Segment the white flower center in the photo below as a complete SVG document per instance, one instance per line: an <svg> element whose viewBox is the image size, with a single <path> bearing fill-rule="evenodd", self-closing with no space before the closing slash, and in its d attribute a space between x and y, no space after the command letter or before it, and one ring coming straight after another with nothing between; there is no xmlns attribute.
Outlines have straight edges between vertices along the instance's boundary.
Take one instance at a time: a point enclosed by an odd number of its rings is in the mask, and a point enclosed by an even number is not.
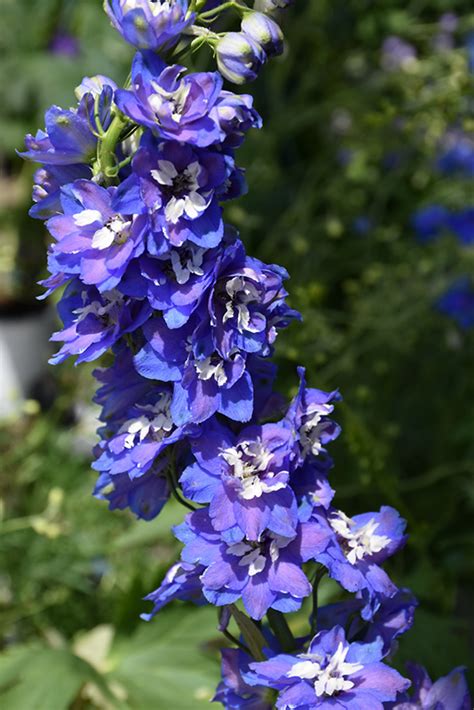
<svg viewBox="0 0 474 710"><path fill-rule="evenodd" d="M131 220L125 220L121 215L115 215L100 229L94 233L92 241L92 247L101 250L106 249L114 244L123 244L128 238L130 234Z"/></svg>
<svg viewBox="0 0 474 710"><path fill-rule="evenodd" d="M226 373L225 374L224 362L220 360L216 362L214 357L208 357L202 360L197 360L194 362L194 366L200 380L207 381L214 378L218 385L220 387L226 384L228 380Z"/></svg>
<svg viewBox="0 0 474 710"><path fill-rule="evenodd" d="M127 436L125 440L125 448L130 449L148 437L155 441L160 441L169 434L173 427L173 423L170 412L171 396L169 393L163 393L157 402L153 405L146 405L139 408L144 412L142 416L129 421L124 424L121 429L121 433L127 432Z"/></svg>
<svg viewBox="0 0 474 710"><path fill-rule="evenodd" d="M344 549L345 555L350 564L354 564L365 557L380 552L390 543L390 539L385 536L374 534L379 525L373 518L362 527L357 528L354 520L345 515L342 511L338 511L329 521L331 526L338 536Z"/></svg>
<svg viewBox="0 0 474 710"><path fill-rule="evenodd" d="M280 536L273 533L269 533L264 540L255 542L245 540L228 546L227 553L240 558L239 562L239 566L248 567L248 576L255 576L264 570L268 556L273 564L277 561L280 554L280 550L288 545L291 539Z"/></svg>
<svg viewBox="0 0 474 710"><path fill-rule="evenodd" d="M293 665L287 675L289 677L296 677L313 680L316 697L329 697L341 692L350 690L354 687L354 683L346 678L364 668L361 664L345 662L349 647L340 642L336 652L331 656L326 656L319 654L302 654L298 658L305 659Z"/></svg>
<svg viewBox="0 0 474 710"><path fill-rule="evenodd" d="M145 9L147 5L152 15L157 16L162 12L166 13L170 11L171 7L174 3L173 0L121 0L121 5L123 13L138 9Z"/></svg>
<svg viewBox="0 0 474 710"><path fill-rule="evenodd" d="M236 276L227 281L225 288L230 299L226 304L226 310L223 319L223 324L237 315L237 325L238 329L241 333L245 330L252 332L256 332L250 325L250 312L247 304L259 302L259 293L257 287L241 276Z"/></svg>
<svg viewBox="0 0 474 710"><path fill-rule="evenodd" d="M321 404L315 406L315 408L304 422L300 429L300 442L304 456L311 452L315 456L320 454L322 447L321 439L325 430L331 426L331 422L323 419L331 413L332 409L330 405Z"/></svg>
<svg viewBox="0 0 474 710"><path fill-rule="evenodd" d="M178 88L173 93L166 90L156 82L151 82L154 92L148 97L148 102L154 112L159 123L163 116L171 114L172 119L178 123L180 122L190 90L191 85L181 82Z"/></svg>
<svg viewBox="0 0 474 710"><path fill-rule="evenodd" d="M93 301L88 304L74 310L73 314L77 316L76 322L80 324L90 313L108 324L114 323L120 310L117 306L121 307L124 299L123 295L118 290L114 289L101 294L104 302L97 301ZM87 292L85 291L81 293L84 304L87 299Z"/></svg>
<svg viewBox="0 0 474 710"><path fill-rule="evenodd" d="M205 250L191 245L179 253L177 250L172 250L170 254L171 264L176 280L179 285L183 285L187 283L192 275L201 276L205 273L202 268Z"/></svg>
<svg viewBox="0 0 474 710"><path fill-rule="evenodd" d="M198 192L199 188L198 178L201 168L197 161L190 163L180 174L171 161L159 160L157 169L151 170L151 176L161 187L164 194L169 198L165 208L165 216L167 221L176 224L183 215L190 219L196 219L206 210L209 204L209 199Z"/></svg>
<svg viewBox="0 0 474 710"><path fill-rule="evenodd" d="M268 466L274 455L265 448L260 438L253 441L240 442L237 446L221 450L220 455L230 467L232 476L240 481L241 486L238 497L248 500L261 497L263 493L279 490L286 485L282 482L271 483L271 479L275 476L274 472L268 471Z"/></svg>

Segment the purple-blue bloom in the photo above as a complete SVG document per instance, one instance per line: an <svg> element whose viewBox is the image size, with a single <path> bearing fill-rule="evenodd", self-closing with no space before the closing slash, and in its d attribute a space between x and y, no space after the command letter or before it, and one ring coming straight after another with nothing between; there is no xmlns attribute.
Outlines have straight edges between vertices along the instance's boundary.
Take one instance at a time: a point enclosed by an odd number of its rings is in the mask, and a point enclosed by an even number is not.
<svg viewBox="0 0 474 710"><path fill-rule="evenodd" d="M283 286L283 280L289 277L286 270L276 265L267 265L257 259L247 256L241 241L237 240L227 248L220 263L213 288L210 293L208 305L215 348L226 359L236 350L267 357L271 354L278 327L285 327L298 314L287 306L285 301L287 293Z"/></svg>
<svg viewBox="0 0 474 710"><path fill-rule="evenodd" d="M76 91L79 103L77 109L69 109L65 110L53 105L45 114L45 130L39 130L35 136L28 134L25 139L26 151L18 153L21 157L50 166L55 165L67 166L90 163L96 152L97 138L93 133L95 96L98 95L98 112L103 129L107 129L111 119L111 108L116 84L106 77L98 76L83 81Z"/></svg>
<svg viewBox="0 0 474 710"><path fill-rule="evenodd" d="M310 559L323 545L326 533L314 522L300 524L293 538L280 536L266 530L256 540L249 540L238 530L222 533L216 531L206 508L187 515L184 523L175 529L175 534L185 545L181 556L185 562L203 565L206 569L201 578L204 596L212 605L221 606L233 603L241 598L248 614L255 619L261 619L270 608L286 613L300 608L303 599L311 593L312 587L302 569L302 563Z"/></svg>
<svg viewBox="0 0 474 710"><path fill-rule="evenodd" d="M160 318L154 318L145 324L143 332L147 342L135 357L135 367L145 377L175 383L172 407L172 413L175 421L180 424L190 421L197 423L204 422L217 412L237 421L249 421L253 413L254 391L251 374L253 359L258 367L258 359L249 357L245 353L233 352L228 358L224 358L215 350L212 340L212 335L206 315L198 311L183 327L170 330Z"/></svg>
<svg viewBox="0 0 474 710"><path fill-rule="evenodd" d="M129 213L128 197L123 195L115 187L103 188L88 180L79 180L61 189L60 199L63 213L52 217L47 221L47 228L56 241L51 248L51 254L59 271L71 277L77 275L84 284L96 286L101 293L115 288L120 282L130 261L143 253L148 229L148 217L144 214L133 214Z"/></svg>
<svg viewBox="0 0 474 710"><path fill-rule="evenodd" d="M376 595L393 596L398 590L384 570L380 566L386 559L400 549L407 539L404 533L406 524L395 509L384 505L379 512L361 514L350 518L339 510L315 509L313 517L323 529L327 531L325 550L314 555L314 559L326 567L330 576L336 580L346 589L351 592L367 591L370 597Z"/></svg>
<svg viewBox="0 0 474 710"><path fill-rule="evenodd" d="M172 48L179 40L184 31L193 23L195 17L194 13L188 13L188 0L106 0L104 7L113 25L122 35L127 42L140 49L148 49L159 51Z"/></svg>
<svg viewBox="0 0 474 710"><path fill-rule="evenodd" d="M204 572L204 568L199 566L186 563L181 561L174 564L168 571L159 587L154 591L145 597L145 600L153 602L154 606L151 612L141 614L141 618L147 621L151 620L165 605L174 600L187 601L192 601L196 604L205 604L206 602L202 594L202 585L200 579L201 574Z"/></svg>
<svg viewBox="0 0 474 710"><path fill-rule="evenodd" d="M424 668L416 664L407 664L408 670L413 682L413 693L401 693L397 698L397 702L386 705L386 710L472 710L472 705L464 673L464 668L460 667L454 669L446 676L439 678L436 682L432 681Z"/></svg>
<svg viewBox="0 0 474 710"><path fill-rule="evenodd" d="M167 463L165 458L159 464L140 478L131 479L127 472L112 475L108 472L100 473L94 491L94 496L99 499L109 501L109 510L124 510L128 508L138 519L151 520L159 514L170 497L170 487L164 469Z"/></svg>
<svg viewBox="0 0 474 710"><path fill-rule="evenodd" d="M306 387L305 371L304 367L298 367L300 382L299 391L291 403L285 418L285 424L292 432L296 443L295 450L295 459L300 466L309 458L317 457L326 452L326 445L339 436L341 429L329 416L334 410L334 403L342 400L338 390L329 393L321 390Z"/></svg>
<svg viewBox="0 0 474 710"><path fill-rule="evenodd" d="M97 471L113 476L117 474L127 473L130 479L141 477L156 463L156 459L171 445L176 444L195 432L193 426L177 427L170 412L172 398L171 385L158 383L152 388L150 387L146 395L123 413L122 418L104 427L102 432L105 437L97 447L97 459L92 466Z"/></svg>
<svg viewBox="0 0 474 710"><path fill-rule="evenodd" d="M384 656L390 655L394 647L394 641L401 635L407 632L413 625L414 615L418 602L410 591L406 589L401 589L392 597L377 595L367 601L367 592L358 593L356 597L345 601L334 603L318 609L317 620L319 629L331 629L335 624L345 627L348 639L355 639L367 643L377 641L382 642L382 650Z"/></svg>
<svg viewBox="0 0 474 710"><path fill-rule="evenodd" d="M289 431L278 424L266 424L262 426L251 426L244 429L235 437L230 430L215 422L206 425L205 432L191 444L195 462L185 469L180 479L184 494L191 500L201 503L210 503L209 514L216 532L224 532L239 528L248 539L258 539L266 529L283 536L292 537L295 533L298 521L295 496L289 485L289 477L292 443Z"/></svg>
<svg viewBox="0 0 474 710"><path fill-rule="evenodd" d="M252 686L246 683L242 675L249 673L249 665L250 659L242 650L226 648L221 650L222 662L221 666L222 680L212 701L219 702L228 710L272 710L273 706L267 688Z"/></svg>
<svg viewBox="0 0 474 710"><path fill-rule="evenodd" d="M199 148L173 141L157 143L151 135L147 135L133 161L133 169L139 180L141 194L150 216L153 232L148 241L148 252L155 256L163 255L172 246L182 246L187 240L203 248L211 248L218 245L224 235L224 225L219 200L225 199L235 166L232 158L217 151Z"/></svg>
<svg viewBox="0 0 474 710"><path fill-rule="evenodd" d="M322 631L313 638L307 652L294 656L285 654L281 654L262 662L250 664L251 672L245 676L246 682L258 685L263 685L280 691L275 707L281 710L313 710L325 708L335 710L383 710L385 702L394 700L398 692L404 691L409 685L409 681L401 676L398 672L381 662L383 657L381 645L377 643L365 644L347 642L343 627L337 626L328 631Z"/></svg>
<svg viewBox="0 0 474 710"><path fill-rule="evenodd" d="M95 360L103 354L127 333L132 332L141 326L152 315L148 302L128 299L115 289L101 294L96 288L83 285L78 279L74 279L67 287L58 305L58 311L64 325L63 329L53 334L51 341L64 343L58 353L51 358L50 363L55 364L65 361L68 357L77 356L77 363Z"/></svg>

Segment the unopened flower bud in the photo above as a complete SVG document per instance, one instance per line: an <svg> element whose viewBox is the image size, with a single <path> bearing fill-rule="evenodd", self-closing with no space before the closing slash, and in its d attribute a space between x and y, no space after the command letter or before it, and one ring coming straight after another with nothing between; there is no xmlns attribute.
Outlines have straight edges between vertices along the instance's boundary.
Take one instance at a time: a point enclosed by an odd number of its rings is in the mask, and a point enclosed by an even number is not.
<svg viewBox="0 0 474 710"><path fill-rule="evenodd" d="M242 31L260 45L268 58L282 54L283 50L283 35L279 26L275 21L263 13L259 12L253 12L246 14L241 24Z"/></svg>
<svg viewBox="0 0 474 710"><path fill-rule="evenodd" d="M267 15L273 15L278 14L279 11L284 9L292 4L294 0L255 0L254 5L254 9Z"/></svg>
<svg viewBox="0 0 474 710"><path fill-rule="evenodd" d="M243 32L229 32L219 41L216 48L217 64L219 70L222 75L231 82L237 84L242 84L248 81L252 81L256 78L261 67L266 60L266 55L261 46L254 39Z"/></svg>

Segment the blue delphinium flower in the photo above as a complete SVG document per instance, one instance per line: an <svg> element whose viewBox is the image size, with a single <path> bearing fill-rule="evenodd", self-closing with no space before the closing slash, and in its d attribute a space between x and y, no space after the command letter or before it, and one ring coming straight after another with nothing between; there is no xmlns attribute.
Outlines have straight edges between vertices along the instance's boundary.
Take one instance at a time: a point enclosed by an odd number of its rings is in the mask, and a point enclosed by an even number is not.
<svg viewBox="0 0 474 710"><path fill-rule="evenodd" d="M194 432L192 427L177 427L172 418L170 409L172 396L171 386L157 383L155 387L150 389L142 401L138 401L124 413L122 419L114 422L113 429L109 424L105 429L108 435L99 444L97 450L98 457L92 466L97 471L111 475L127 473L131 480L142 476L155 464L157 458L170 446L179 442Z"/></svg>
<svg viewBox="0 0 474 710"><path fill-rule="evenodd" d="M455 282L436 302L436 308L441 312L452 318L461 328L466 329L470 328L474 326L474 288L469 277L462 277Z"/></svg>
<svg viewBox="0 0 474 710"><path fill-rule="evenodd" d="M269 697L271 692L268 688L252 686L244 681L243 674L249 673L249 665L250 659L245 653L238 649L226 648L221 650L222 661L221 666L222 678L212 702L219 702L226 708L230 710L272 710L273 705Z"/></svg>
<svg viewBox="0 0 474 710"><path fill-rule="evenodd" d="M193 23L195 15L188 12L188 0L106 0L104 7L113 25L122 35L127 42L140 49L151 49L157 51L169 49L176 44L185 30Z"/></svg>
<svg viewBox="0 0 474 710"><path fill-rule="evenodd" d="M302 563L311 558L317 550L322 548L326 535L319 525L311 522L300 524L292 539L265 530L256 540L249 540L239 531L220 533L216 531L206 508L188 515L184 523L175 529L175 534L185 545L181 556L185 562L203 565L206 569L201 578L204 595L212 605L220 606L233 603L241 598L248 614L255 619L261 619L270 608L287 613L299 609L304 598L310 594L312 587L302 569Z"/></svg>
<svg viewBox="0 0 474 710"><path fill-rule="evenodd" d="M407 664L409 674L413 681L412 693L400 693L395 703L386 704L386 710L471 710L472 706L469 692L464 673L464 668L455 668L447 675L433 682L424 668L416 664Z"/></svg>
<svg viewBox="0 0 474 710"><path fill-rule="evenodd" d="M337 626L330 630L318 633L311 642L307 652L295 656L281 654L262 662L250 664L251 673L244 675L247 682L276 689L280 692L275 706L280 710L314 710L328 708L340 710L383 710L385 702L394 700L397 693L405 690L409 685L409 681L401 676L398 672L382 662L383 654L379 643L365 644L348 642L342 627Z"/></svg>
<svg viewBox="0 0 474 710"><path fill-rule="evenodd" d="M315 554L314 559L326 567L330 576L338 581L342 587L351 592L367 590L371 598L375 593L391 597L396 593L397 589L386 573L380 566L386 559L400 549L407 539L404 533L406 523L392 507L384 506L379 512L367 513L349 518L343 511L316 509L312 517L328 534L324 551Z"/></svg>
<svg viewBox="0 0 474 710"><path fill-rule="evenodd" d="M94 496L99 499L108 501L110 510L124 510L128 509L139 519L150 521L159 514L170 498L171 490L165 469L168 461L164 458L143 476L137 479L131 479L127 472L112 475L106 472L100 474L94 489Z"/></svg>
<svg viewBox="0 0 474 710"><path fill-rule="evenodd" d="M133 162L133 170L138 177L142 197L149 213L154 234L148 241L148 252L155 256L165 253L172 246L180 246L188 240L204 248L211 248L218 245L224 235L224 225L219 200L224 199L228 184L235 167L232 159L220 152L196 148L174 141L158 142L150 135L146 135Z"/></svg>
<svg viewBox="0 0 474 710"><path fill-rule="evenodd" d="M443 174L448 175L456 174L470 178L474 177L474 140L472 136L459 130L450 130L444 137L442 142L440 155L437 160L437 167Z"/></svg>
<svg viewBox="0 0 474 710"><path fill-rule="evenodd" d="M285 418L285 425L291 429L296 442L295 451L295 457L300 466L309 457L313 458L318 456L326 451L326 445L338 437L341 430L340 426L328 416L334 411L334 403L340 401L341 397L338 391L328 392L311 388L306 388L305 369L299 366L298 371L300 382L299 389L289 408Z"/></svg>
<svg viewBox="0 0 474 710"><path fill-rule="evenodd" d="M168 571L159 587L154 591L145 597L145 600L153 602L154 606L151 612L147 613L141 614L141 618L147 621L151 620L165 605L174 600L191 601L199 605L207 603L202 593L202 585L200 578L205 568L198 565L194 565L180 561L173 565Z"/></svg>
<svg viewBox="0 0 474 710"><path fill-rule="evenodd" d="M354 598L328 605L318 609L317 619L318 629L330 630L335 624L345 627L348 639L354 639L366 643L381 642L384 656L389 655L394 649L394 642L401 635L405 633L412 627L414 620L414 615L418 602L410 591L406 589L401 589L392 597L378 595L372 596L367 604L368 595L365 589Z"/></svg>
<svg viewBox="0 0 474 710"><path fill-rule="evenodd" d="M119 284L130 261L143 253L149 227L147 214L128 214L128 198L112 187L105 189L88 180L80 180L62 188L60 198L63 213L50 218L47 223L48 230L56 241L50 249L58 270L71 276L79 276L84 284L96 286L100 292L111 290Z"/></svg>
<svg viewBox="0 0 474 710"><path fill-rule="evenodd" d="M224 532L238 527L247 538L257 540L266 528L277 534L290 537L294 535L298 521L295 496L289 484L289 472L292 446L291 436L288 430L276 424L269 424L244 428L237 438L227 429L217 423L206 426L205 432L191 444L195 462L185 469L180 479L185 494L189 499L202 503L210 503L209 514L216 531Z"/></svg>
<svg viewBox="0 0 474 710"><path fill-rule="evenodd" d="M134 331L145 323L151 315L151 309L147 301L143 301L128 299L115 289L101 294L95 287L88 287L75 278L67 287L58 305L58 311L64 325L63 329L53 334L51 341L64 343L59 352L51 358L50 363L56 364L65 360L69 357L77 356L77 363L95 360L102 355L126 334Z"/></svg>

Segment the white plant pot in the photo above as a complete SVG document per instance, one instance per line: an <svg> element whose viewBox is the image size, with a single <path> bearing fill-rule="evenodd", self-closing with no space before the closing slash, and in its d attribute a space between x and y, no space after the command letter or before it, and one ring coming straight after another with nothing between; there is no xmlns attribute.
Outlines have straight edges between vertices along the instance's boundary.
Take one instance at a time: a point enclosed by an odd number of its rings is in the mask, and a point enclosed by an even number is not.
<svg viewBox="0 0 474 710"><path fill-rule="evenodd" d="M48 358L51 352L51 347L48 341L54 324L54 317L50 308L46 308L30 314L13 317L0 316L0 418L12 417L20 412L32 386L39 380L46 369Z"/></svg>

